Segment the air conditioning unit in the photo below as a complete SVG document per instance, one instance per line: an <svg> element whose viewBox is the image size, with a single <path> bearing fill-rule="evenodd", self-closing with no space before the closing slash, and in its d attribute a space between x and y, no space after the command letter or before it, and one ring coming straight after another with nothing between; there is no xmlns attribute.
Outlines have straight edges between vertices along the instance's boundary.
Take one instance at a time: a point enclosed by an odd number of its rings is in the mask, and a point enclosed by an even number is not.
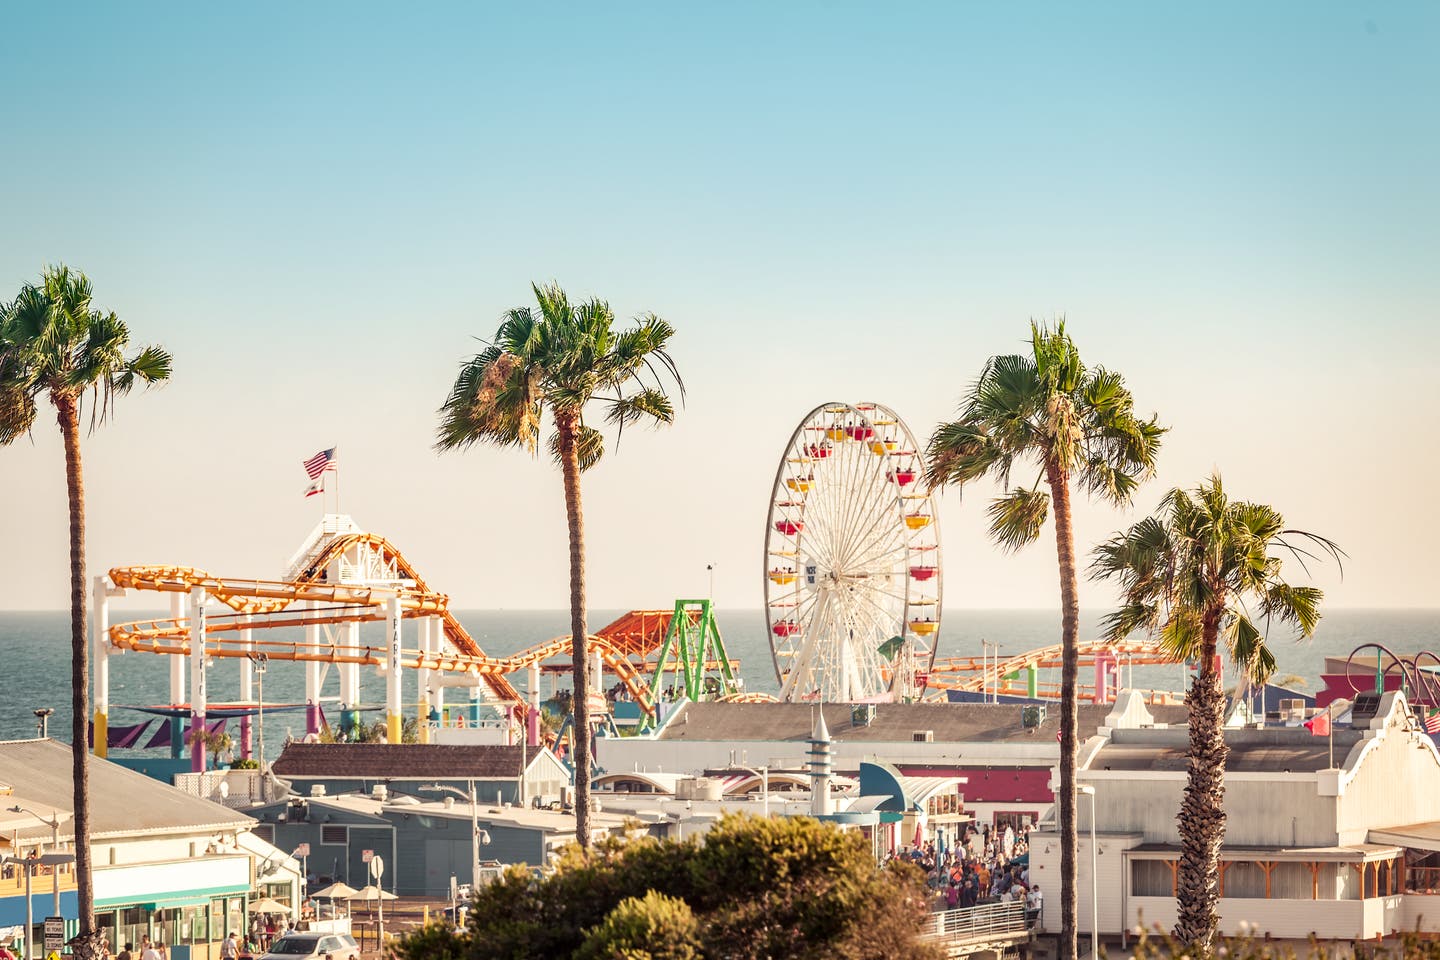
<svg viewBox="0 0 1440 960"><path fill-rule="evenodd" d="M857 704L852 707L852 714L851 721L853 726L862 727L868 727L874 720L876 709L874 704Z"/></svg>
<svg viewBox="0 0 1440 960"><path fill-rule="evenodd" d="M933 730L918 730L912 732L912 742L925 743L933 742L934 738Z"/></svg>
<svg viewBox="0 0 1440 960"><path fill-rule="evenodd" d="M1023 729L1032 730L1038 728L1046 722L1047 712L1045 705L1031 704L1023 707L1021 713L1022 725Z"/></svg>
<svg viewBox="0 0 1440 960"><path fill-rule="evenodd" d="M1368 722L1376 717L1379 711L1381 695L1373 692L1359 693L1353 701L1351 713L1351 726L1368 726Z"/></svg>

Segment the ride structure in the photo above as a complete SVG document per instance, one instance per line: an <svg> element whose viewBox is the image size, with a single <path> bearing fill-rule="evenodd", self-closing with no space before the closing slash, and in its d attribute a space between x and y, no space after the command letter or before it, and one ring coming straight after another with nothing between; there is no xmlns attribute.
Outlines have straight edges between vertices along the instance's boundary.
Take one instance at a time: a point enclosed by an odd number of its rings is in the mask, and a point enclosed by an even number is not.
<svg viewBox="0 0 1440 960"><path fill-rule="evenodd" d="M1063 647L1057 644L1006 657L958 657L937 659L931 666L927 680L927 688L943 695L949 691L1034 699L1059 699L1062 687L1058 679L1047 683L1041 679L1041 670L1061 668ZM1081 641L1077 646L1080 669L1091 668L1093 680L1089 684L1081 683L1078 695L1095 703L1110 703L1123 685L1123 668L1138 666L1182 665L1156 638L1136 637L1118 641ZM1178 702L1179 696L1168 691L1149 691L1151 702Z"/></svg>
<svg viewBox="0 0 1440 960"><path fill-rule="evenodd" d="M240 703L217 706L217 715L241 716L243 757L250 756L249 718L257 663L292 661L305 664L306 734L320 733L322 693L330 669L337 671L342 718L360 704L360 668L370 666L384 676L387 740L401 743L404 718L401 677L406 669L418 671L419 702L414 705L422 741L436 717L444 716L446 688L468 688L470 720L478 723L482 707L498 709L509 740L523 723L529 744L540 743L540 675L543 662L572 652L572 637L561 636L508 657L489 657L449 609L449 597L432 590L405 556L384 538L360 529L348 515L326 515L292 558L281 578L271 580L223 578L192 567L164 565L117 567L95 581L94 597L95 752L105 756L110 708L109 658L117 653L146 652L170 657L169 705L189 713L192 768L205 770L209 670L213 661L236 660L240 670ZM684 636L686 687L702 687L706 669L722 669L721 690L733 692L734 676L707 601L692 612L695 601L681 601L673 611L633 611L586 639L586 650L594 659L592 696L603 691L602 666L615 676L645 716L655 716L649 658L671 634ZM169 593L171 617L110 624L109 601L132 591ZM385 623L384 644L361 644L360 623ZM303 640L264 638L266 630L303 627ZM507 675L527 671L529 696L522 698ZM704 655L719 650L723 669ZM652 670L657 679L666 671L663 662Z"/></svg>
<svg viewBox="0 0 1440 960"><path fill-rule="evenodd" d="M768 629L781 700L870 701L919 697L940 638L941 554L935 498L922 486L923 466L916 438L894 411L877 403L831 403L814 408L796 427L778 464L766 525L764 588Z"/></svg>

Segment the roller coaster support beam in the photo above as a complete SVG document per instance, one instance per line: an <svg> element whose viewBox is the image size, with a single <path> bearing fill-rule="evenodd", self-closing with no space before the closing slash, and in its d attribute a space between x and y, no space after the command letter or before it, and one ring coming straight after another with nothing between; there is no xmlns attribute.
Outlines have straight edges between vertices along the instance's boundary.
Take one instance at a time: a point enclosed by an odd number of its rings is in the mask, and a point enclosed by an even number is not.
<svg viewBox="0 0 1440 960"><path fill-rule="evenodd" d="M106 575L93 577L92 604L92 629L95 700L93 714L92 748L95 755L102 758L108 756L109 664L109 609L108 602L110 598L124 596L125 591L114 586Z"/></svg>
<svg viewBox="0 0 1440 960"><path fill-rule="evenodd" d="M429 688L431 681L431 671L422 659L422 664L417 670L417 734L420 743L428 743L430 739L429 727L427 722L429 710ZM434 623L432 617L421 618L418 625L419 637L419 649L425 653L434 653L433 637Z"/></svg>
<svg viewBox="0 0 1440 960"><path fill-rule="evenodd" d="M188 665L185 653L171 658L169 682L170 704L175 705L186 703L186 676ZM186 612L186 593L172 593L170 599L171 615L182 627ZM174 758L178 759L180 755L180 738L172 731L172 749Z"/></svg>
<svg viewBox="0 0 1440 960"><path fill-rule="evenodd" d="M445 695L444 686L438 682L432 682L431 703L431 711L443 722L445 711ZM434 651L437 656L444 650L444 625L442 620L436 618L434 628ZM437 671L432 675L438 679L444 676Z"/></svg>
<svg viewBox="0 0 1440 960"><path fill-rule="evenodd" d="M1038 698L1038 681L1039 671L1037 665L1031 664L1026 667L1026 685L1027 697L1032 698Z"/></svg>
<svg viewBox="0 0 1440 960"><path fill-rule="evenodd" d="M527 696L529 707L529 712L526 719L527 742L530 747L538 747L540 743L540 715L541 675L539 661L534 661L527 666Z"/></svg>
<svg viewBox="0 0 1440 960"><path fill-rule="evenodd" d="M387 602L387 653L386 700L387 740L393 744L401 743L403 738L401 641L402 637L403 610L401 599L396 595Z"/></svg>
<svg viewBox="0 0 1440 960"><path fill-rule="evenodd" d="M206 613L206 594L203 587L194 587L191 592L190 643L189 650L191 697L191 750L192 772L204 772L207 765L207 755L205 738L208 691L207 687L205 641Z"/></svg>

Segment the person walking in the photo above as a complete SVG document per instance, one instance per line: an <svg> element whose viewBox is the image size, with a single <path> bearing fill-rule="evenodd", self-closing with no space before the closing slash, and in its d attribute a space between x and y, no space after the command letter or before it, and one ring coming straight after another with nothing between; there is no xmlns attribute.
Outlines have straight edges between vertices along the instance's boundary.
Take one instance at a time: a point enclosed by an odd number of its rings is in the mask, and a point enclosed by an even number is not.
<svg viewBox="0 0 1440 960"><path fill-rule="evenodd" d="M239 947L237 933L231 932L223 941L220 948L220 954L221 960L238 960L239 954Z"/></svg>

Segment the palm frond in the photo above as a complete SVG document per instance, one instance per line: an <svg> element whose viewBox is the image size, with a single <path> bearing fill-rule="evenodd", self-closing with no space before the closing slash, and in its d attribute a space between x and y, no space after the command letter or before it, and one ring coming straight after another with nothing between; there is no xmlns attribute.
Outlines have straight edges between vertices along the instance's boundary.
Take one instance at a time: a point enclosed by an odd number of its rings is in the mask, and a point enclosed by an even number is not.
<svg viewBox="0 0 1440 960"><path fill-rule="evenodd" d="M1050 495L1042 491L1024 488L1014 488L1007 495L993 499L987 510L990 521L990 536L1004 549L1014 551L1033 542L1039 537L1048 516Z"/></svg>
<svg viewBox="0 0 1440 960"><path fill-rule="evenodd" d="M604 438L601 432L583 424L577 426L576 443L576 456L578 466L581 472L585 472L597 464L602 459L604 451ZM561 437L559 431L553 431L547 442L552 458L557 465L563 465L563 453L561 449Z"/></svg>

